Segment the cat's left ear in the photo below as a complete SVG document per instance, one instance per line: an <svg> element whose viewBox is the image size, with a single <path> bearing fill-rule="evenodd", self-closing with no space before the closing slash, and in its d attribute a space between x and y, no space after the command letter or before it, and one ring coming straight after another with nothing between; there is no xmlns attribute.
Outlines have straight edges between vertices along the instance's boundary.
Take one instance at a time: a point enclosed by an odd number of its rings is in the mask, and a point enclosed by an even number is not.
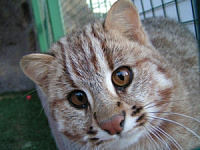
<svg viewBox="0 0 200 150"><path fill-rule="evenodd" d="M137 9L133 3L129 0L118 0L117 2L113 4L113 5L109 11L107 17L105 21L105 29L108 31L113 30L113 29L118 31L123 35L132 40L139 42L139 43L144 45L148 45L148 38L142 26Z"/></svg>
<svg viewBox="0 0 200 150"><path fill-rule="evenodd" d="M46 90L49 79L49 75L51 70L50 71L50 67L55 61L55 57L52 56L47 54L30 54L25 56L20 60L20 64L23 71L27 76L42 88L45 93L46 93L47 89Z"/></svg>

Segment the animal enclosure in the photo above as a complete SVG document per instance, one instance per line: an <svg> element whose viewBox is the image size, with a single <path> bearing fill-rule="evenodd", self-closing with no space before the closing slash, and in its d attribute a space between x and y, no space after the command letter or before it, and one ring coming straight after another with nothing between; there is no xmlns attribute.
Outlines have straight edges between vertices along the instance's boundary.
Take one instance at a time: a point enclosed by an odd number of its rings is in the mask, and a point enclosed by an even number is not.
<svg viewBox="0 0 200 150"><path fill-rule="evenodd" d="M74 29L83 26L90 21L105 17L106 14L111 6L117 0L79 0L75 1L71 0L32 0L32 5L36 23L37 33L40 45L41 52L46 52L51 44ZM160 16L174 19L180 22L186 26L196 37L199 43L200 30L199 27L199 9L200 5L198 0L132 0L137 7L140 14L141 19L145 19L151 17L156 17Z"/></svg>
<svg viewBox="0 0 200 150"><path fill-rule="evenodd" d="M98 19L103 19L106 15L111 6L116 0L79 0L75 1L71 0L56 0L52 1L48 0L32 0L33 7L35 18L38 38L40 44L40 48L42 52L47 52L49 47L51 46L53 42L57 41L61 37L70 33L74 29L80 28L89 22ZM199 25L198 16L199 12L197 11L199 6L200 5L196 4L200 2L196 0L134 0L134 2L137 7L140 14L141 19L145 19L151 17L159 17L159 16L171 18L176 20L185 25L196 37L199 42ZM67 145L66 143L63 145Z"/></svg>

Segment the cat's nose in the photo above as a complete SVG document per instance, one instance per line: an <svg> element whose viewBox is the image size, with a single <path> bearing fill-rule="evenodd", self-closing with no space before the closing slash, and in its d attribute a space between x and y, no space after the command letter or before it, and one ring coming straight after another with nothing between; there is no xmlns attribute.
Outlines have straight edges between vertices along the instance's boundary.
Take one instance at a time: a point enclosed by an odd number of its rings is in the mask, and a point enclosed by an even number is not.
<svg viewBox="0 0 200 150"><path fill-rule="evenodd" d="M100 123L100 128L105 131L109 133L111 135L118 134L123 130L124 124L124 116L120 115L116 115L116 116L111 117L111 119L107 121L102 121L104 122Z"/></svg>

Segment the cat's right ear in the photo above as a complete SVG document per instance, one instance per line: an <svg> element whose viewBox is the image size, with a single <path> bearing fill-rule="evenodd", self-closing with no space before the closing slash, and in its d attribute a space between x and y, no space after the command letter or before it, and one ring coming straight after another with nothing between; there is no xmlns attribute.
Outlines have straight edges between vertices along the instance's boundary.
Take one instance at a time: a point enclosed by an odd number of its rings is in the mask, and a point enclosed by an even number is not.
<svg viewBox="0 0 200 150"><path fill-rule="evenodd" d="M140 20L139 14L135 5L129 0L119 0L113 4L107 15L105 22L105 28L107 31L111 31L116 30L113 32L117 31L123 35L124 36L131 40L136 41L141 44L146 45L150 44L149 43L147 36L143 27Z"/></svg>
<svg viewBox="0 0 200 150"><path fill-rule="evenodd" d="M27 76L37 84L43 88L44 92L46 92L46 90L45 88L48 81L48 76L50 72L50 65L54 59L56 58L52 56L47 54L32 54L22 57L22 59L20 60L20 64L23 71Z"/></svg>

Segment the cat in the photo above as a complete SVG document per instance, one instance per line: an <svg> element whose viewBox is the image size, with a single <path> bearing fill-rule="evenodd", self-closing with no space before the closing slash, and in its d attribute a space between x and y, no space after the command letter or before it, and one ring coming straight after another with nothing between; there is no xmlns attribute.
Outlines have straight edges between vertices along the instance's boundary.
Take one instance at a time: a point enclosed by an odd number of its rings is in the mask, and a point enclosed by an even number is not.
<svg viewBox="0 0 200 150"><path fill-rule="evenodd" d="M164 18L152 18L141 22L139 16L137 9L131 1L127 0L119 0L112 5L104 22L96 21L88 24L81 29L77 29L68 35L62 38L51 47L48 54L30 54L23 57L20 62L22 68L25 74L37 84L41 87L48 97L48 103L52 114L58 125L58 130L71 140L74 140L74 144L80 143L80 149L114 149L154 150L158 149L167 150L187 150L198 146L200 142L200 113L198 52L197 43L193 35L181 25L172 20Z"/></svg>

